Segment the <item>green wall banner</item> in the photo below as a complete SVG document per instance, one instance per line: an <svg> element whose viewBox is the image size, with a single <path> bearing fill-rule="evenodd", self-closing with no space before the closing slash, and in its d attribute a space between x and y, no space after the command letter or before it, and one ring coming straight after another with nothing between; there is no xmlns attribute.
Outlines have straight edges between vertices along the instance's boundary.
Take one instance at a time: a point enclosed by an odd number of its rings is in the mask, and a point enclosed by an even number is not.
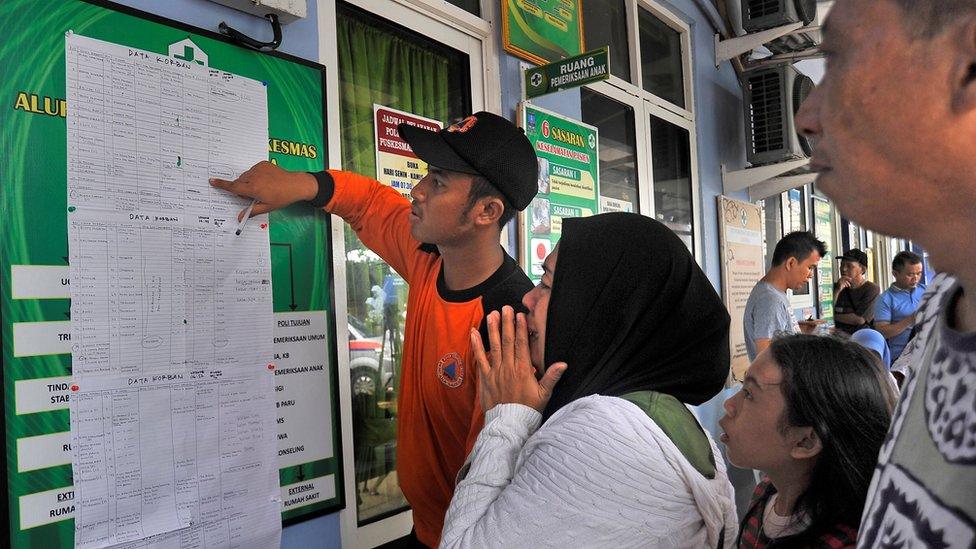
<svg viewBox="0 0 976 549"><path fill-rule="evenodd" d="M833 270L834 254L828 253L819 261L817 274L819 306L819 318L833 325ZM829 244L833 242L833 230L831 220L831 206L828 201L816 196L812 196L814 233L817 238Z"/></svg>
<svg viewBox="0 0 976 549"><path fill-rule="evenodd" d="M522 264L526 266L530 278L537 281L542 275L542 262L559 240L563 218L591 216L599 212L599 185L598 130L594 127L523 102L519 108L520 122L535 150L539 166L538 193L522 216Z"/></svg>
<svg viewBox="0 0 976 549"><path fill-rule="evenodd" d="M584 41L582 15L580 0L502 0L503 44L505 50L521 58L536 64L542 64L577 55L584 51Z"/></svg>
<svg viewBox="0 0 976 549"><path fill-rule="evenodd" d="M65 35L67 31L148 52L177 63L195 63L268 84L268 159L290 170L322 170L326 160L324 66L286 55L259 53L238 47L222 36L138 11L94 0L4 0L0 5L0 31L6 40L0 46L0 99L0 219L0 328L2 332L3 471L6 517L0 547L55 548L74 546L74 504L68 410L71 397L71 323L67 237L67 163ZM278 461L283 521L290 523L335 510L344 506L342 483L329 216L300 205L271 213L269 226L274 319L275 401L278 430Z"/></svg>
<svg viewBox="0 0 976 549"><path fill-rule="evenodd" d="M527 69L524 73L526 98L530 99L547 94L577 87L610 78L609 46L604 47L576 56L537 67Z"/></svg>

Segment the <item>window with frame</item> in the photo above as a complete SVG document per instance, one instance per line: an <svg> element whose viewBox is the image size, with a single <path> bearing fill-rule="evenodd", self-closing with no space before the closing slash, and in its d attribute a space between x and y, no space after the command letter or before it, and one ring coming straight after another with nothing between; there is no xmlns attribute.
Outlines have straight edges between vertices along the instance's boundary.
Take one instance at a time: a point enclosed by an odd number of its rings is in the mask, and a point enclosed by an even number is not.
<svg viewBox="0 0 976 549"><path fill-rule="evenodd" d="M610 50L612 79L583 89L582 96L583 121L599 127L601 144L601 193L618 200L626 198L632 202L634 210L654 217L674 230L694 254L696 249L696 198L698 186L696 166L695 127L690 86L690 31L688 26L652 0L606 0L602 2L584 2L584 26L587 50L607 45ZM632 127L637 139L632 139L625 131ZM622 151L634 150L636 154L629 156Z"/></svg>
<svg viewBox="0 0 976 549"><path fill-rule="evenodd" d="M603 1L583 1L582 6L584 37L587 50L591 50L607 45L610 51L611 74L627 82L631 82L629 45L626 38L628 33L627 11L625 0L605 0Z"/></svg>
<svg viewBox="0 0 976 549"><path fill-rule="evenodd" d="M655 217L675 232L693 254L695 249L693 226L694 222L691 171L690 136L688 130L652 115L650 117Z"/></svg>
<svg viewBox="0 0 976 549"><path fill-rule="evenodd" d="M600 206L601 212L616 211L639 212L636 144L634 108L585 88L581 92L582 121L598 128L599 136Z"/></svg>
<svg viewBox="0 0 976 549"><path fill-rule="evenodd" d="M360 527L406 510L408 504L399 487L396 440L397 408L407 291L407 285L386 263L360 241L351 227L345 225L347 324L348 329L355 475L356 510ZM373 122L373 105L378 104L440 121L444 126L470 112L469 63L466 55L356 7L340 2L337 6L336 38L338 46L341 151L343 169L372 177L376 176L376 159Z"/></svg>
<svg viewBox="0 0 976 549"><path fill-rule="evenodd" d="M643 89L680 107L685 109L684 73L680 32L671 27L648 10L640 7L638 11L642 82Z"/></svg>

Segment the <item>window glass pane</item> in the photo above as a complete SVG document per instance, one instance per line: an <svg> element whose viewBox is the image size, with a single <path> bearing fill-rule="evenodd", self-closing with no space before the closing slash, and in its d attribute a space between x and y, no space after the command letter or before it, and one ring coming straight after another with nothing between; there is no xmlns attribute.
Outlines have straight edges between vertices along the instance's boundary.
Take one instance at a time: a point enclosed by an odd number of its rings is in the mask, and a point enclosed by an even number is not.
<svg viewBox="0 0 976 549"><path fill-rule="evenodd" d="M481 17L480 0L447 0L447 2L454 5L459 7L472 14L479 17Z"/></svg>
<svg viewBox="0 0 976 549"><path fill-rule="evenodd" d="M771 263L772 256L776 245L783 235L782 214L782 203L780 195L773 195L762 200L764 219L764 264L767 268Z"/></svg>
<svg viewBox="0 0 976 549"><path fill-rule="evenodd" d="M655 214L657 219L669 227L685 242L689 249L694 254L691 167L689 134L687 130L651 115L651 144L653 173Z"/></svg>
<svg viewBox="0 0 976 549"><path fill-rule="evenodd" d="M644 89L680 107L685 108L681 43L680 33L666 24L647 10L639 9L639 30L642 76L642 85Z"/></svg>
<svg viewBox="0 0 976 549"><path fill-rule="evenodd" d="M588 51L608 45L610 50L611 74L629 82L631 82L626 10L624 0L583 0L582 6L585 46Z"/></svg>
<svg viewBox="0 0 976 549"><path fill-rule="evenodd" d="M406 283L374 253L364 246L347 224L345 230L347 298L353 429L355 464L356 501L359 523L364 524L403 510L408 505L399 488L396 466L396 406L407 292ZM337 10L337 34L339 62L342 163L344 169L375 177L373 107L375 103L439 120L445 124L468 113L470 109L469 67L466 56L356 8L340 3Z"/></svg>
<svg viewBox="0 0 976 549"><path fill-rule="evenodd" d="M582 102L582 121L597 127L599 132L599 151L601 211L639 211L637 181L635 124L634 112L632 108L583 87L581 92Z"/></svg>
<svg viewBox="0 0 976 549"><path fill-rule="evenodd" d="M798 187L787 191L781 194L783 218L783 235L787 234L791 232L807 230L806 217L806 205L804 201L804 196L803 187Z"/></svg>

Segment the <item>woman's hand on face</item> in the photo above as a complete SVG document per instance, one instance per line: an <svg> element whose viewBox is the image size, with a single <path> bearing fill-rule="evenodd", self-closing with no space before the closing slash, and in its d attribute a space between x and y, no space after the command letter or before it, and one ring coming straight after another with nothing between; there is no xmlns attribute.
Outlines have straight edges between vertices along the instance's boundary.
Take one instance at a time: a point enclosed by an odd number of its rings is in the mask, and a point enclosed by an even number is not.
<svg viewBox="0 0 976 549"><path fill-rule="evenodd" d="M486 412L498 404L513 403L526 405L540 412L544 410L552 394L553 389L568 366L564 363L557 363L550 366L540 380L536 378L536 370L531 363L525 314L521 313L515 314L512 307L504 306L500 315L496 310L487 316L490 358L486 354L481 337L477 329L472 329L471 334L472 349L479 374L479 392L482 409Z"/></svg>

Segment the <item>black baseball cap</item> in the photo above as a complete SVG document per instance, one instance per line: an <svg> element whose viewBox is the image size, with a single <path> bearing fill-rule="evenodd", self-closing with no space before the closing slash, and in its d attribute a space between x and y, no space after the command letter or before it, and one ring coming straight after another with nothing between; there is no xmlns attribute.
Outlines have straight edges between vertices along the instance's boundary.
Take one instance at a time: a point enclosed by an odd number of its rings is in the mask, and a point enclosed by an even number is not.
<svg viewBox="0 0 976 549"><path fill-rule="evenodd" d="M483 176L503 194L516 209L524 210L537 193L538 165L534 149L522 130L503 117L483 111L471 115L445 129L436 132L404 123L398 124L398 132L419 158L430 165L446 170Z"/></svg>
<svg viewBox="0 0 976 549"><path fill-rule="evenodd" d="M854 248L849 250L843 255L838 257L837 259L842 260L847 260L854 261L859 263L866 269L868 266L868 258L867 254L859 249Z"/></svg>

